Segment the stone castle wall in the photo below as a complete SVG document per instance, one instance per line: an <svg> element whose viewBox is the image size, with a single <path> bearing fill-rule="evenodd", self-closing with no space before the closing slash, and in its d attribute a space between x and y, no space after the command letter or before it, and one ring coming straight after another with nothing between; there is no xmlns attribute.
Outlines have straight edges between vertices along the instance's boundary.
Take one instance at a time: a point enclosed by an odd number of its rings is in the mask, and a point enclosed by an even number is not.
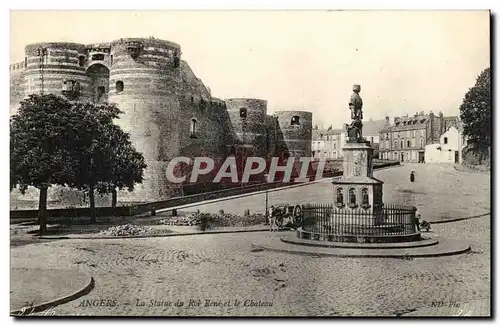
<svg viewBox="0 0 500 326"><path fill-rule="evenodd" d="M309 157L311 156L312 133L312 113L303 111L279 111L275 113L278 119L279 128L283 135L290 156ZM298 123L293 125L292 118L298 118Z"/></svg>
<svg viewBox="0 0 500 326"><path fill-rule="evenodd" d="M271 157L290 150L305 156L310 156L312 121L312 113L299 111L279 112L275 117L267 115L267 101L259 99L235 98L224 101L211 96L210 92L200 79L195 76L188 63L181 59L181 47L175 43L158 39L126 38L107 43L86 45L73 43L40 43L27 45L25 62L11 65L11 115L21 99L30 94L43 92L64 95L71 83L77 82L80 90L77 100L116 103L123 113L116 123L129 133L134 146L144 155L147 165L144 181L131 193L127 192L119 193L118 202L158 201L182 194L182 187L170 183L166 178L166 167L172 158L180 156L194 157L205 156L213 158L217 166L230 155ZM82 200L71 199L67 206L80 205L84 197L80 193L70 196L68 191L54 188L49 194L49 199L78 198ZM288 126L292 115L300 116L301 126ZM247 108L247 118L242 120L240 116L240 108ZM210 182L212 175L199 178L199 183ZM14 198L20 200L37 196L22 196L13 193ZM44 55L40 56L39 49L45 49ZM103 205L109 199L104 196Z"/></svg>

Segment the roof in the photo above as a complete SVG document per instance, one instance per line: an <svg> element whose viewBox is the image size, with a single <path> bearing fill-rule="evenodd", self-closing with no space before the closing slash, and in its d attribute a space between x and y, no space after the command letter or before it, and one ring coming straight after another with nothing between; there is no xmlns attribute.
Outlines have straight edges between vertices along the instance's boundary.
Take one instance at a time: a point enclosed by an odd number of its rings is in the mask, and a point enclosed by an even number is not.
<svg viewBox="0 0 500 326"><path fill-rule="evenodd" d="M390 126L390 124L387 120L383 119L384 120L371 120L364 122L363 123L363 136L378 136L381 131L386 128Z"/></svg>
<svg viewBox="0 0 500 326"><path fill-rule="evenodd" d="M320 139L328 135L338 135L342 133L342 129L313 129L312 132L312 139Z"/></svg>
<svg viewBox="0 0 500 326"><path fill-rule="evenodd" d="M418 116L402 117L395 118L394 125L384 128L382 131L388 132L393 131L398 131L415 130L422 129L426 128L429 117L428 115L416 115Z"/></svg>
<svg viewBox="0 0 500 326"><path fill-rule="evenodd" d="M334 178L332 182L334 184L382 184L385 183L375 178L366 176L350 176L344 177L346 176L342 176L339 178Z"/></svg>

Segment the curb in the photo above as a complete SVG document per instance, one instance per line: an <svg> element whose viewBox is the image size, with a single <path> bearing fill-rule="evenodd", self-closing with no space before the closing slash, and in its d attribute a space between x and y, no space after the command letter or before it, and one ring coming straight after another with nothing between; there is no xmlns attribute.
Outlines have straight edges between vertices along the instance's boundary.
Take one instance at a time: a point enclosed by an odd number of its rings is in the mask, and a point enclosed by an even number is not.
<svg viewBox="0 0 500 326"><path fill-rule="evenodd" d="M300 255L318 257L318 256L325 257L332 257L355 258L394 258L398 259L417 258L440 257L445 256L449 256L467 253L467 252L471 251L471 247L469 246L465 249L454 251L440 253L418 254L404 253L406 254L358 254L360 255L354 254L328 253L316 253L300 251L290 250L271 248L264 246L260 245L252 244L252 247L264 250L283 253L296 254Z"/></svg>
<svg viewBox="0 0 500 326"><path fill-rule="evenodd" d="M24 317L29 316L34 313L40 312L45 310L62 304L67 303L87 294L93 289L95 284L95 280L91 276L89 283L82 289L72 294L50 301L32 307L31 309L27 310L20 309L16 310L10 312L10 315L14 317Z"/></svg>
<svg viewBox="0 0 500 326"><path fill-rule="evenodd" d="M176 233L170 233L157 235L141 236L120 236L110 237L112 236L104 237L70 237L66 236L60 237L40 236L39 239L61 240L76 239L88 239L92 240L113 239L131 239L150 238L169 237L188 236L197 235L218 234L237 233L241 233L260 232L269 231L269 227L264 229L244 230L232 230L222 231L200 232ZM291 229L284 228L280 231L288 231Z"/></svg>
<svg viewBox="0 0 500 326"><path fill-rule="evenodd" d="M432 225L433 224L441 224L454 222L466 220L471 219L478 218L486 216L491 215L491 213L483 213L483 214L472 216L460 218L451 219L447 220L443 220L432 222L433 221L428 222Z"/></svg>
<svg viewBox="0 0 500 326"><path fill-rule="evenodd" d="M291 240L286 236L282 236L284 237L280 237L280 241L289 244L301 246L316 247L328 248L351 249L374 250L406 249L410 250L415 248L419 248L437 245L439 241L435 239L424 239L420 241L409 242L391 243L366 243L361 245L348 243L336 242L330 242L322 243L321 241L315 242L297 241Z"/></svg>

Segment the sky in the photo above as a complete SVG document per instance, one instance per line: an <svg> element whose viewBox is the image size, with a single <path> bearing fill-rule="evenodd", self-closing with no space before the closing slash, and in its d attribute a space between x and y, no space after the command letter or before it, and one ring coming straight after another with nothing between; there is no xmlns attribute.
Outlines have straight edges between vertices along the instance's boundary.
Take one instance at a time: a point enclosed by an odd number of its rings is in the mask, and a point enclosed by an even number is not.
<svg viewBox="0 0 500 326"><path fill-rule="evenodd" d="M66 41L86 44L110 41L127 37L154 37L179 43L182 50L182 59L187 61L195 73L211 90L213 96L221 98L244 97L264 99L268 101L268 113L283 110L301 110L313 112L313 123L325 127L339 128L351 118L348 104L353 84L360 84L365 120L414 114L421 111L443 112L445 116L459 114L459 107L467 90L474 85L477 75L490 64L490 24L488 11L157 11L11 11L11 63L23 61L25 44L47 41Z"/></svg>

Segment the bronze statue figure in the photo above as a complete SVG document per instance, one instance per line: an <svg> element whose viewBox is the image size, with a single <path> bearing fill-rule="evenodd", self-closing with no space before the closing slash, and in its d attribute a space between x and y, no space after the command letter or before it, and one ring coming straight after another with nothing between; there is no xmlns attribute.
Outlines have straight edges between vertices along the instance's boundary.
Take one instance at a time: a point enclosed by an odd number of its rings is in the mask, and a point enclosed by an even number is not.
<svg viewBox="0 0 500 326"><path fill-rule="evenodd" d="M361 89L360 85L353 85L353 93L351 97L349 105L351 112L351 118L354 120L358 120L356 119L362 120L363 118L362 109L363 103L359 93Z"/></svg>
<svg viewBox="0 0 500 326"><path fill-rule="evenodd" d="M349 104L349 108L351 111L351 119L353 120L350 125L347 126L348 137L349 141L363 141L362 134L362 127L363 125L361 120L363 119L362 108L363 104L359 93L361 89L360 85L353 85L353 93L350 100Z"/></svg>

